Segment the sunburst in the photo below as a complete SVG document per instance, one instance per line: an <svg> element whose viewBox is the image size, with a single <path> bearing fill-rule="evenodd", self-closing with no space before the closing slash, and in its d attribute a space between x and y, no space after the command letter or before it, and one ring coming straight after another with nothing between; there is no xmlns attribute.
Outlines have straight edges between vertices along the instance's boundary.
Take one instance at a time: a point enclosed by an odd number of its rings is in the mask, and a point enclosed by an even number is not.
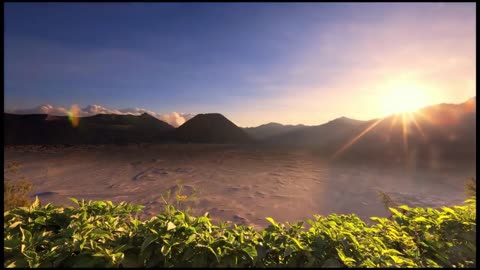
<svg viewBox="0 0 480 270"><path fill-rule="evenodd" d="M409 144L409 139L408 141L409 133L409 126L411 122L418 131L422 138L422 139L426 140L427 138L422 128L416 118L417 114L425 118L425 114L418 114L415 112L403 112L392 115L392 119L390 123L389 130L389 135L394 131L394 127L397 122L399 117L401 117L401 123L402 143L405 160L408 158ZM360 140L364 136L369 132L375 128L378 124L386 118L381 118L376 121L363 130L342 146L332 155L331 159L334 160L344 153L349 148Z"/></svg>

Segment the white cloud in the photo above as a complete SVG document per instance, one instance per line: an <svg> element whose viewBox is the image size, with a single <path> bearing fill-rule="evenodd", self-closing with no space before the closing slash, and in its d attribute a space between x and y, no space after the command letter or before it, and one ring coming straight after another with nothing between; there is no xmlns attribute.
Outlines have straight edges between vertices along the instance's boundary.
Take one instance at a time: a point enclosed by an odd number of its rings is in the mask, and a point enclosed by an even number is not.
<svg viewBox="0 0 480 270"><path fill-rule="evenodd" d="M69 110L63 107L55 107L49 104L45 104L29 109L24 109L10 110L6 112L8 112L18 114L42 114L61 115L67 115L68 111Z"/></svg>
<svg viewBox="0 0 480 270"><path fill-rule="evenodd" d="M82 116L87 116L99 114L122 114L120 111L116 110L109 109L100 105L93 104L95 105L89 105L81 109L81 112Z"/></svg>
<svg viewBox="0 0 480 270"><path fill-rule="evenodd" d="M107 108L97 104L93 104L80 109L79 114L80 117L90 116L98 114L116 114L123 115L127 114L134 115L140 115L146 113L157 118L158 119L168 123L173 126L177 127L181 125L185 122L192 118L195 114L172 112L163 114L140 108L128 108L119 110ZM44 114L62 116L68 115L69 109L62 107L57 107L49 104L45 104L31 109L22 109L10 110L6 111L7 113L22 114Z"/></svg>
<svg viewBox="0 0 480 270"><path fill-rule="evenodd" d="M194 116L196 115L192 114L188 114L182 113L172 112L168 114L162 114L155 116L158 118L176 127L181 125L190 119Z"/></svg>

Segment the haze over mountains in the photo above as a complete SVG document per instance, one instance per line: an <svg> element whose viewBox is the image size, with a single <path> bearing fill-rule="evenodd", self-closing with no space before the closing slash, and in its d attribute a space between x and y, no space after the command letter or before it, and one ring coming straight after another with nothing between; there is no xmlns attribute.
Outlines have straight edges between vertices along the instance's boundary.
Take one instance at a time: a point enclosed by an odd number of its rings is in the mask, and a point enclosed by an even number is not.
<svg viewBox="0 0 480 270"><path fill-rule="evenodd" d="M431 162L442 159L475 160L476 138L476 97L460 104L439 104L423 108L412 114L398 114L379 119L364 121L341 117L318 126L286 125L271 123L253 128L240 128L219 113L198 114L177 128L146 113L138 116L130 115L101 114L80 118L78 127L72 127L68 117L43 114L21 115L4 113L4 125L5 145L34 144L114 144L137 143L209 143L252 144L259 146L292 147L306 147L328 158L337 158L357 160L361 159L388 160L398 161L406 159L411 160L427 160Z"/></svg>

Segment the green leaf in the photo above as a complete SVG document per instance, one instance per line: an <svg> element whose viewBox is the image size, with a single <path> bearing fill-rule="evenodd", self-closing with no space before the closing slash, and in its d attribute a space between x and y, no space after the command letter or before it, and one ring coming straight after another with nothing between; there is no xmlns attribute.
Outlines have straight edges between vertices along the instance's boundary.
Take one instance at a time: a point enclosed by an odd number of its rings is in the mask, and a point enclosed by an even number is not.
<svg viewBox="0 0 480 270"><path fill-rule="evenodd" d="M304 249L300 242L300 241L295 238L292 237L291 239L295 244L297 247L298 248L302 250Z"/></svg>
<svg viewBox="0 0 480 270"><path fill-rule="evenodd" d="M176 225L173 223L169 221L167 224L167 231L168 231L172 230L176 228Z"/></svg>
<svg viewBox="0 0 480 270"><path fill-rule="evenodd" d="M67 198L76 204L79 205L80 205L78 200L74 198L69 198L71 197Z"/></svg>
<svg viewBox="0 0 480 270"><path fill-rule="evenodd" d="M215 257L217 261L218 263L219 261L219 260L218 256L214 250L209 246L206 246L207 249L210 250L210 251Z"/></svg>
<svg viewBox="0 0 480 270"><path fill-rule="evenodd" d="M395 263L396 264L400 264L405 261L401 258L397 256L393 255L389 255L389 256Z"/></svg>
<svg viewBox="0 0 480 270"><path fill-rule="evenodd" d="M406 205L402 205L397 207L399 208L406 211L410 211L413 209L411 208Z"/></svg>
<svg viewBox="0 0 480 270"><path fill-rule="evenodd" d="M270 222L273 226L278 227L278 225L274 220L274 219L270 217L266 217L266 220Z"/></svg>
<svg viewBox="0 0 480 270"><path fill-rule="evenodd" d="M107 202L106 200L107 205L111 207L112 209L114 206L114 205L112 201L108 200Z"/></svg>
<svg viewBox="0 0 480 270"><path fill-rule="evenodd" d="M12 229L16 227L21 224L22 224L22 221L18 221L16 222L15 222L8 227L11 229Z"/></svg>
<svg viewBox="0 0 480 270"><path fill-rule="evenodd" d="M209 222L209 218L204 216L200 217L199 216L196 220L196 223L201 224L201 223L205 223Z"/></svg>
<svg viewBox="0 0 480 270"><path fill-rule="evenodd" d="M414 218L413 221L416 222L427 222L428 220L424 217L416 217L418 218Z"/></svg>
<svg viewBox="0 0 480 270"><path fill-rule="evenodd" d="M196 239L196 235L194 234L192 234L192 236L191 234L185 243L186 244L188 244L192 242Z"/></svg>
<svg viewBox="0 0 480 270"><path fill-rule="evenodd" d="M442 207L442 211L443 210L448 213L453 214L451 215L457 216L457 212L456 214L455 211L452 209L448 207Z"/></svg>
<svg viewBox="0 0 480 270"><path fill-rule="evenodd" d="M144 241L141 246L140 252L143 253L146 248L151 244L157 240L157 238L152 236L148 236L150 237L147 237Z"/></svg>
<svg viewBox="0 0 480 270"><path fill-rule="evenodd" d="M39 207L40 206L40 202L38 198L38 196L36 196L35 200L31 206L31 208L35 209Z"/></svg>
<svg viewBox="0 0 480 270"><path fill-rule="evenodd" d="M252 260L256 258L257 254L257 250L252 246L248 245L250 246L247 246L242 249Z"/></svg>
<svg viewBox="0 0 480 270"><path fill-rule="evenodd" d="M170 252L171 248L172 247L168 247L164 245L163 247L162 245L160 252L161 250L161 253L165 256Z"/></svg>
<svg viewBox="0 0 480 270"><path fill-rule="evenodd" d="M389 210L395 215L401 217L405 216L404 215L396 209L391 207L389 207Z"/></svg>
<svg viewBox="0 0 480 270"><path fill-rule="evenodd" d="M19 227L22 235L22 242L26 242L28 243L32 239L32 235L30 231L26 229L23 229L21 226Z"/></svg>
<svg viewBox="0 0 480 270"><path fill-rule="evenodd" d="M45 222L46 218L44 217L39 217L35 219L34 222L38 224L45 225Z"/></svg>

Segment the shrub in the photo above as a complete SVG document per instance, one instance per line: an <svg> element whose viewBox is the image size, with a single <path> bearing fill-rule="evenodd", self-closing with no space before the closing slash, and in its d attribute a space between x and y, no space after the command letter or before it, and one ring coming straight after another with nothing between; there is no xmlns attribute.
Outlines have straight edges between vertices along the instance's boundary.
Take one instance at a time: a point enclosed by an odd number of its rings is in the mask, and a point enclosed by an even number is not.
<svg viewBox="0 0 480 270"><path fill-rule="evenodd" d="M471 177L473 178L468 179L465 184L465 193L469 196L476 196L476 183L475 178Z"/></svg>
<svg viewBox="0 0 480 270"><path fill-rule="evenodd" d="M303 267L476 267L476 198L468 199L465 205L437 209L427 208L412 208L405 206L390 209L393 218L371 218L375 223L369 226L355 215L341 215L317 216L304 222L280 224L271 218L266 219L272 224L265 229L258 231L251 227L224 223L213 225L207 213L202 216L192 216L169 205L165 212L145 221L138 220L134 213L141 211L142 207L123 202L117 205L109 201L76 201L77 207L57 207L50 204L41 207L38 199L29 207L20 207L4 213L4 267Z"/></svg>
<svg viewBox="0 0 480 270"><path fill-rule="evenodd" d="M6 172L4 180L4 210L8 210L19 207L26 206L30 206L31 202L26 195L32 190L32 184L23 178L17 179L11 179L7 174L15 174L21 166L17 163L13 162L14 163L8 163L6 168Z"/></svg>

